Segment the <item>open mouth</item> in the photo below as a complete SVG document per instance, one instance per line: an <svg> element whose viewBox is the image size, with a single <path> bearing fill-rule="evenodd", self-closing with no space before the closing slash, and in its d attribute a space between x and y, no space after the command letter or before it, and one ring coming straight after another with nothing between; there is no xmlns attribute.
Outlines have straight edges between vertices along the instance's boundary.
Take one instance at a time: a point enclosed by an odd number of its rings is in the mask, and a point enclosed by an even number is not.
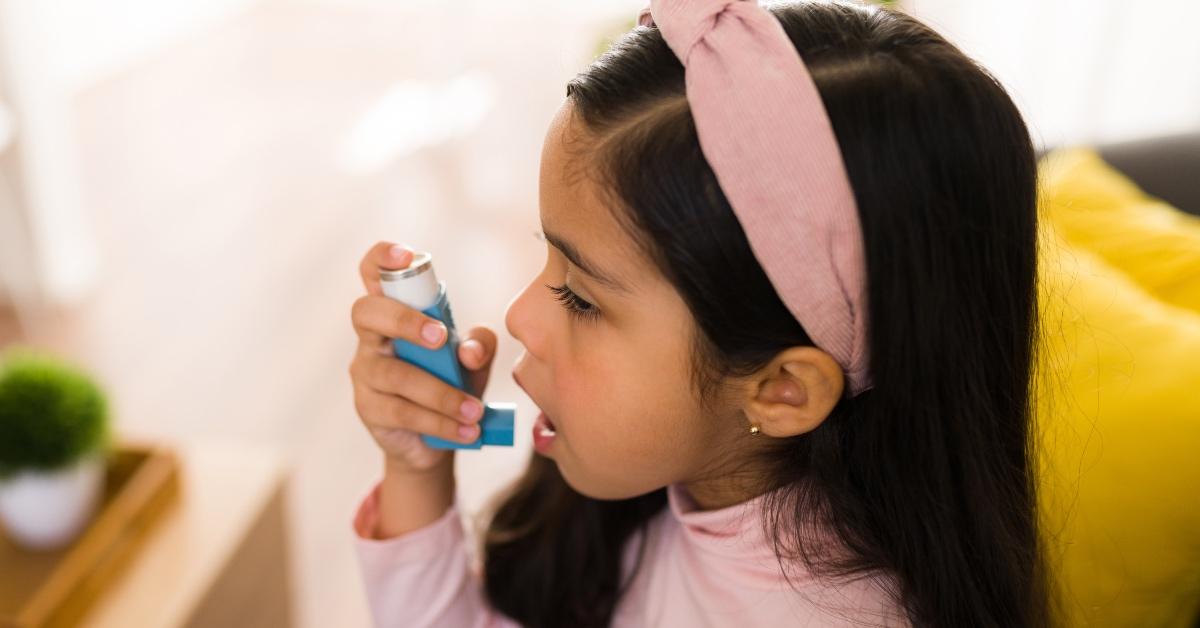
<svg viewBox="0 0 1200 628"><path fill-rule="evenodd" d="M539 417L540 422L539 427L545 434L551 436L556 435L556 428L552 421L542 412Z"/></svg>
<svg viewBox="0 0 1200 628"><path fill-rule="evenodd" d="M533 434L534 448L539 452L545 454L550 448L557 436L557 429L553 422L548 418L544 412L539 409L539 413L532 430ZM515 370L512 374L514 380L520 388L528 394L528 391L522 383Z"/></svg>
<svg viewBox="0 0 1200 628"><path fill-rule="evenodd" d="M544 454L547 452L557 437L556 427L546 416L544 412L540 412L536 420L533 430L533 436L534 446L537 451Z"/></svg>

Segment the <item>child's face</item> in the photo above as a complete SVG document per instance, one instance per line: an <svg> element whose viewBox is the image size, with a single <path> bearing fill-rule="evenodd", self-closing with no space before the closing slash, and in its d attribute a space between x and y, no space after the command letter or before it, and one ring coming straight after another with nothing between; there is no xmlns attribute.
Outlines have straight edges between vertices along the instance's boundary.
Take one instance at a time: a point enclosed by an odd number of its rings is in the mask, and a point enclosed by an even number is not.
<svg viewBox="0 0 1200 628"><path fill-rule="evenodd" d="M576 249L584 262L617 281L625 291L604 284L570 261L559 248L549 243L546 266L509 305L505 326L526 349L514 369L514 376L554 425L557 434L546 453L559 467L566 481L582 494L601 499L625 498L643 494L671 483L702 479L715 472L742 430L735 411L700 408L690 385L691 338L695 322L679 294L635 248L601 200L595 182L584 176L568 177L564 140L578 137L580 123L571 119L569 100L554 117L544 142L540 175L540 217L547 238L564 240ZM569 313L548 286L565 285L595 310L580 318Z"/></svg>

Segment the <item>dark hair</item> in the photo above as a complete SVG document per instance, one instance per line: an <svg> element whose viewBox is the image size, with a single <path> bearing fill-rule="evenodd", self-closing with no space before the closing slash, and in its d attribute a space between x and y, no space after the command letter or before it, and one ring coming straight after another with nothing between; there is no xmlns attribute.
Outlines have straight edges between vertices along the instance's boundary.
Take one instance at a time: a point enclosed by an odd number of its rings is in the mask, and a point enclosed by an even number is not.
<svg viewBox="0 0 1200 628"><path fill-rule="evenodd" d="M794 559L819 577L848 578L874 571L889 574L895 598L918 626L1029 626L1049 624L1052 613L1037 522L1031 381L1036 338L1036 164L1030 135L1017 109L996 78L939 35L904 12L842 2L769 5L805 61L832 121L859 209L866 252L873 389L841 401L818 429L780 442L770 454L771 490L764 519L782 563ZM567 96L594 142L589 158L629 233L679 291L697 321L695 387L704 399L727 377L753 373L787 347L813 344L770 286L702 153L685 95L683 68L655 28L635 28L567 84ZM601 502L569 488L553 462L534 456L527 471L496 509L484 539L486 592L494 608L527 626L607 626L621 597L621 549L665 504L665 489L630 499ZM804 544L803 525L830 525L845 547L835 555Z"/></svg>

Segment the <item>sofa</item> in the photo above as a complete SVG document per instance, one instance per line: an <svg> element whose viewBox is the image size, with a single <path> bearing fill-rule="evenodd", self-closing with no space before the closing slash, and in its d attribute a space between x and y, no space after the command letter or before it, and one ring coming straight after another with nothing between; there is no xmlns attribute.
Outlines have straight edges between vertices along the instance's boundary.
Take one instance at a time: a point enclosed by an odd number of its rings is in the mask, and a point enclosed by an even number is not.
<svg viewBox="0 0 1200 628"><path fill-rule="evenodd" d="M1043 242L1039 258L1040 344L1036 385L1042 527L1065 626L1142 626L1200 628L1200 132L1091 147L1062 147L1039 154L1039 197Z"/></svg>

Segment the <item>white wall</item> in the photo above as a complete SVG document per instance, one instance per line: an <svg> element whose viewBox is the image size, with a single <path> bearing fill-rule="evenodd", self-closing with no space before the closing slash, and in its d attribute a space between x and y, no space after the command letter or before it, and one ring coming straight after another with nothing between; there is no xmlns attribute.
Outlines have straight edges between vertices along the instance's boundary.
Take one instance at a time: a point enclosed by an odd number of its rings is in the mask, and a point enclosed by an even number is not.
<svg viewBox="0 0 1200 628"><path fill-rule="evenodd" d="M929 24L994 73L1006 86L1026 116L1035 138L1047 145L1112 141L1200 129L1200 4L1190 0L1161 0L1153 3L1128 0L904 0L907 11Z"/></svg>
<svg viewBox="0 0 1200 628"><path fill-rule="evenodd" d="M249 7L256 0L0 0L0 96L14 109L18 125L15 150L22 166L18 172L5 172L20 193L28 227L28 242L14 243L21 235L10 231L0 234L0 246L32 249L35 259L32 266L39 275L30 285L40 287L40 297L70 304L86 295L103 266L93 234L93 219L80 199L72 100L77 93L154 54L154 52L216 21Z"/></svg>
<svg viewBox="0 0 1200 628"><path fill-rule="evenodd" d="M248 8L254 0L4 0L4 22L14 20L17 24L7 29L38 37L39 71L47 74L49 79L72 90L82 89L115 73L198 30Z"/></svg>
<svg viewBox="0 0 1200 628"><path fill-rule="evenodd" d="M1200 4L1189 0L1163 0L1151 3L1120 0L904 0L905 8L947 36L997 75L1021 107L1039 145L1110 141L1200 128ZM17 148L25 170L17 187L24 196L39 283L52 300L69 303L85 295L103 266L92 236L92 217L80 201L71 102L75 94L207 26L253 5L257 0L0 0L0 95L15 108L19 125ZM528 13L532 19L551 6L564 11L558 0L525 0L512 3L466 0L446 4L448 11L514 11ZM641 0L572 0L572 10L590 14L637 13ZM323 4L438 5L441 0L314 0ZM267 0L281 5L305 0Z"/></svg>

